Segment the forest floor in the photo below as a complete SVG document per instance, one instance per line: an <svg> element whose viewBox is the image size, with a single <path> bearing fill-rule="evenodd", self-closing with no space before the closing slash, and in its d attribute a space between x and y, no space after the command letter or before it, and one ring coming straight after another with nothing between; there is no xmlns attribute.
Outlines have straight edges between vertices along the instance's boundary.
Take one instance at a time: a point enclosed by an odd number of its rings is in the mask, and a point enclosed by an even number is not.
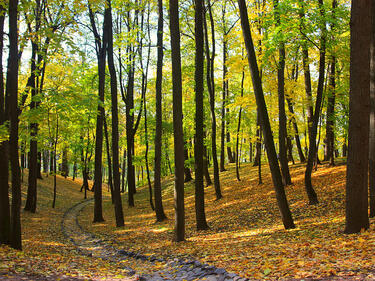
<svg viewBox="0 0 375 281"><path fill-rule="evenodd" d="M206 263L250 279L323 280L375 280L375 241L374 220L371 220L372 228L357 235L343 235L345 220L345 165L330 167L326 165L320 166L313 176L313 184L320 200L319 205L309 206L304 190L304 166L299 164L291 167L293 185L286 188L290 206L297 228L290 230L283 229L268 168L263 166L263 184L258 185L257 168L245 163L240 169L241 181L236 180L234 166L228 165L228 171L220 174L224 199L216 201L213 186L206 187L206 214L210 230L204 231L195 231L194 195L194 182L186 184L186 242L172 243L174 221L173 202L173 177L165 179L163 183L163 199L165 211L169 219L162 223L155 223L155 216L149 205L148 191L146 187L138 189L135 199L136 208L127 208L127 197L123 197L125 220L125 227L119 229L115 227L113 208L107 192L103 204L105 222L98 224L92 224L92 201L87 201L80 211L77 221L86 232L95 234L101 240L117 249L149 256L155 256L165 260L174 258L199 260L202 264ZM85 254L69 239L64 234L62 220L71 208L83 200L83 194L79 192L81 183L58 177L58 189L56 209L51 209L53 176L38 181L38 208L36 214L22 212L24 251L18 252L0 245L0 280L88 280L136 280L138 276L128 277L129 267L142 276L158 269L161 265L123 256L120 267L118 262ZM23 188L24 196L26 192L26 184Z"/></svg>

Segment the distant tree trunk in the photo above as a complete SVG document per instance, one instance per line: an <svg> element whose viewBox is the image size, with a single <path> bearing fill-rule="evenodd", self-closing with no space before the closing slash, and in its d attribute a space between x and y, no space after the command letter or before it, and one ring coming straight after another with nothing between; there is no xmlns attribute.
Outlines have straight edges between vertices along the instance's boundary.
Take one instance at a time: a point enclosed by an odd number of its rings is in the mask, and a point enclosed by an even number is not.
<svg viewBox="0 0 375 281"><path fill-rule="evenodd" d="M347 145L347 141L345 138L342 149L342 153L343 157L347 157L348 148Z"/></svg>
<svg viewBox="0 0 375 281"><path fill-rule="evenodd" d="M255 154L253 166L259 166L261 161L260 162L261 154L261 148L262 144L261 139L261 130L262 130L260 122L260 117L258 111L257 112L257 125L256 134L257 140L255 150Z"/></svg>
<svg viewBox="0 0 375 281"><path fill-rule="evenodd" d="M112 204L116 203L114 202L113 183L113 179L112 174L113 176L112 168L111 151L109 142L108 125L107 127L106 117L104 116L103 122L104 126L104 130L106 149L107 154L108 172L108 183L111 194L111 196Z"/></svg>
<svg viewBox="0 0 375 281"><path fill-rule="evenodd" d="M185 165L184 169L185 177L184 181L185 183L189 182L193 179L192 177L190 168L186 162L190 161L189 160L189 157L188 150L186 146L187 146L187 143L185 139L184 144L184 159Z"/></svg>
<svg viewBox="0 0 375 281"><path fill-rule="evenodd" d="M56 124L54 142L54 151L53 155L54 165L53 164L54 169L53 178L54 176L53 187L53 197L52 208L55 208L56 203L57 187L57 165L56 161L57 151L57 146L59 135L59 121L57 112L57 108L56 110Z"/></svg>
<svg viewBox="0 0 375 281"><path fill-rule="evenodd" d="M65 178L67 178L69 174L68 157L68 152L67 147L65 147L63 148L62 163L62 173L61 175Z"/></svg>
<svg viewBox="0 0 375 281"><path fill-rule="evenodd" d="M195 170L195 202L196 224L197 230L204 230L209 228L207 224L205 212L204 192L203 173L204 158L203 154L204 146L204 107L203 103L204 85L204 46L203 23L203 0L196 0L195 3L195 102L196 106L195 121L195 144L194 148ZM209 1L207 5L210 5Z"/></svg>
<svg viewBox="0 0 375 281"><path fill-rule="evenodd" d="M239 166L239 134L241 126L241 119L242 111L242 107L240 107L239 113L237 130L236 139L236 177L238 181L240 181ZM241 98L243 97L244 93L244 87L245 73L243 69L242 73L241 88Z"/></svg>
<svg viewBox="0 0 375 281"><path fill-rule="evenodd" d="M43 150L43 171L46 175L48 178L48 171L49 155L49 151L47 150Z"/></svg>
<svg viewBox="0 0 375 281"><path fill-rule="evenodd" d="M212 120L211 125L211 144L214 175L214 182L216 198L218 200L222 197L220 185L219 170L219 166L217 158L216 134L216 130L217 122L216 124L215 103L215 94L214 71L215 47L215 38L214 21L212 13L211 4L210 0L208 0L207 4L211 26L212 46L212 51L210 56L207 22L205 14L203 11L204 24L203 22L204 32L204 36L206 43L205 45L206 49L206 55L207 67L206 76L207 84L210 100L210 108Z"/></svg>
<svg viewBox="0 0 375 281"><path fill-rule="evenodd" d="M34 214L36 210L37 190L37 172L38 168L37 159L37 154L38 150L37 145L37 138L38 124L33 121L30 125L30 153L28 158L29 168L28 181L28 185L26 201L24 209L25 211L29 211ZM32 100L30 103L30 110L33 111L38 106L35 100L35 96L37 95L36 83L35 85L37 67L36 62L36 58L38 51L38 45L32 41L31 45L32 49L31 60L31 71L29 79L30 83L30 88ZM37 21L41 20L37 15L36 20Z"/></svg>
<svg viewBox="0 0 375 281"><path fill-rule="evenodd" d="M288 161L292 161L292 162L294 166L295 162L293 156L293 150L292 141L290 137L288 135L287 139L288 155Z"/></svg>
<svg viewBox="0 0 375 281"><path fill-rule="evenodd" d="M224 29L223 34L223 86L222 95L221 124L221 131L220 154L220 170L221 172L226 171L225 166L225 123L226 125L225 117L225 113L226 95L228 86L227 75L227 71L228 73L226 62L227 64L227 58L228 52L227 48L226 27L226 3L224 0L224 4L222 10L222 20Z"/></svg>
<svg viewBox="0 0 375 281"><path fill-rule="evenodd" d="M108 32L108 65L110 74L111 94L112 124L112 146L113 168L113 197L115 213L116 223L116 227L120 227L124 226L124 219L123 212L120 189L119 152L119 146L118 113L118 102L117 81L116 72L114 63L113 52L113 36L112 17L111 0L107 0L108 7L106 9L105 14L108 18L107 30L103 32Z"/></svg>
<svg viewBox="0 0 375 281"><path fill-rule="evenodd" d="M161 185L161 169L162 147L162 83L163 53L163 0L158 0L158 21L157 44L157 63L156 86L156 120L155 143L155 153L154 176L154 186L155 208L155 212L157 221L160 222L166 219L166 216L164 212L162 200Z"/></svg>
<svg viewBox="0 0 375 281"><path fill-rule="evenodd" d="M75 181L77 174L77 163L75 160L73 163L73 171L72 180Z"/></svg>
<svg viewBox="0 0 375 281"><path fill-rule="evenodd" d="M89 11L90 19L92 30L94 34L97 54L98 70L98 90L99 98L97 119L96 126L95 151L95 161L94 184L93 188L94 192L94 217L93 222L100 222L104 221L102 209L102 157L103 135L103 128L104 116L105 118L103 103L104 105L105 85L106 54L106 52L108 41L108 32L106 32L108 23L108 16L104 17L103 28L103 36L101 39L97 30L94 16L93 12L89 6Z"/></svg>
<svg viewBox="0 0 375 281"><path fill-rule="evenodd" d="M271 172L273 180L278 204L284 226L287 230L295 227L286 197L276 153L269 119L266 104L264 98L262 86L253 43L250 28L245 0L238 0L241 20L242 31L248 56L248 60L251 72L253 86L260 118L265 139L265 143Z"/></svg>
<svg viewBox="0 0 375 281"><path fill-rule="evenodd" d="M278 96L279 118L279 158L283 179L285 185L291 185L292 183L288 165L287 150L287 146L286 141L287 137L287 132L285 106L285 76L285 46L284 42L279 42L279 50L278 73ZM276 24L278 28L281 25L280 18L279 0L274 0L274 9Z"/></svg>
<svg viewBox="0 0 375 281"><path fill-rule="evenodd" d="M42 155L40 151L39 151L37 155L37 179L43 179L41 172L42 168L41 164L42 162Z"/></svg>
<svg viewBox="0 0 375 281"><path fill-rule="evenodd" d="M203 163L204 175L206 183L206 186L208 186L212 185L212 180L211 180L208 168L208 163L207 148L208 147L204 146L204 150L203 151L204 155ZM204 131L204 133L204 139L206 136Z"/></svg>
<svg viewBox="0 0 375 281"><path fill-rule="evenodd" d="M301 163L307 162L306 161L304 154L302 150L301 142L300 142L298 126L296 120L294 116L294 110L293 105L290 99L288 98L287 97L287 102L289 110L289 111L292 115L291 121L293 124L294 129L295 133L296 146L297 146L298 153Z"/></svg>
<svg viewBox="0 0 375 281"><path fill-rule="evenodd" d="M354 233L358 233L363 229L369 229L368 206L368 174L369 138L370 90L374 85L374 76L372 72L370 76L370 63L372 56L370 58L372 26L372 16L375 10L373 1L368 0L364 1L353 1L351 9L351 38L350 43L351 47L350 56L350 89L349 112L349 142L347 168L346 189L346 220L345 233L349 234Z"/></svg>
<svg viewBox="0 0 375 281"><path fill-rule="evenodd" d="M316 144L317 130L320 115L323 96L324 87L325 65L326 41L326 31L325 22L321 24L321 32L320 47L319 72L318 85L317 90L315 110L312 120L312 123L309 132L309 150L308 157L305 174L305 187L308 197L310 206L318 203L317 195L312 185L311 178L314 160L315 160L318 150L318 148ZM323 0L318 0L319 4L320 14L323 20L325 15L323 4Z"/></svg>
<svg viewBox="0 0 375 281"><path fill-rule="evenodd" d="M126 164L126 149L124 149L123 156L122 168L121 179L121 192L124 193L125 191L125 180Z"/></svg>
<svg viewBox="0 0 375 281"><path fill-rule="evenodd" d="M262 156L262 130L259 130L259 140L260 146L259 144L260 148L259 152L258 169L258 183L259 185L263 184L262 179L262 158L261 160ZM258 117L259 119L261 118L259 117Z"/></svg>
<svg viewBox="0 0 375 281"><path fill-rule="evenodd" d="M182 112L182 89L181 66L180 39L179 17L178 4L178 0L169 0L170 18L171 47L172 53L172 73L173 95L173 116L174 138L175 172L175 189L174 193L175 203L175 223L174 240L177 242L185 240L185 222L184 199L184 159L183 152L184 146Z"/></svg>
<svg viewBox="0 0 375 281"><path fill-rule="evenodd" d="M10 244L10 233L11 229L10 222L10 215L9 192L9 186L8 182L9 178L9 141L0 142L0 209L0 244ZM4 6L1 5L0 8L0 125L4 125L5 122L9 121L9 104L6 109L5 98L3 66L4 32L4 23L6 11Z"/></svg>

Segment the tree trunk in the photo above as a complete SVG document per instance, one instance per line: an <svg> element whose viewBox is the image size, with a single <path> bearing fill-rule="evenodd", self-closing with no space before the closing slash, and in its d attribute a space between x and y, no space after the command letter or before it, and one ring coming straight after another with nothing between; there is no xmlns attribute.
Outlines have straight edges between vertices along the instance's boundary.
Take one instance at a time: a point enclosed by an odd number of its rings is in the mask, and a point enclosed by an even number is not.
<svg viewBox="0 0 375 281"><path fill-rule="evenodd" d="M156 218L159 223L167 218L164 212L162 200L161 185L161 169L162 147L162 81L163 75L162 71L163 65L163 0L158 0L158 21L157 44L157 63L156 86L156 121L155 144L154 185L155 209Z"/></svg>
<svg viewBox="0 0 375 281"><path fill-rule="evenodd" d="M212 156L214 172L214 183L216 198L218 200L222 198L221 190L220 185L219 170L219 166L217 158L216 135L217 135L216 128L215 99L214 69L215 47L215 38L214 21L212 13L211 5L210 0L207 2L210 21L211 26L212 46L212 52L210 56L207 23L205 13L203 13L204 23L203 23L205 39L206 43L205 45L206 49L206 53L207 69L206 74L207 86L209 94L210 100L210 108L212 120L211 125L211 142Z"/></svg>
<svg viewBox="0 0 375 281"><path fill-rule="evenodd" d="M374 14L375 10L375 5L372 3L372 16L371 21L372 25L371 34L370 59L370 104L369 127L369 190L370 196L369 200L370 208L370 216L371 218L375 217L375 18Z"/></svg>
<svg viewBox="0 0 375 281"><path fill-rule="evenodd" d="M93 222L100 222L104 221L102 209L102 157L103 135L103 124L105 115L103 106L104 102L105 88L105 80L106 58L106 52L108 40L108 32L106 32L108 23L108 16L104 17L103 28L103 38L101 38L97 31L95 22L94 15L90 7L89 8L90 20L92 29L94 34L97 52L98 70L98 81L99 79L98 88L99 99L98 106L98 110L96 126L95 151L95 160L94 183L93 189L94 191L94 217Z"/></svg>
<svg viewBox="0 0 375 281"><path fill-rule="evenodd" d="M123 156L122 168L121 179L121 192L124 193L125 191L125 180L126 164L126 149L124 149Z"/></svg>
<svg viewBox="0 0 375 281"><path fill-rule="evenodd" d="M279 118L279 158L283 179L285 185L291 185L292 183L288 165L287 150L287 143L286 145L287 134L285 106L285 95L284 90L285 78L284 79L285 71L285 46L284 42L279 42L279 51L278 74L278 96ZM274 0L275 18L277 27L281 26L280 17L279 0Z"/></svg>
<svg viewBox="0 0 375 281"><path fill-rule="evenodd" d="M8 182L9 178L9 141L0 142L0 209L0 244L10 244L10 215L9 192L9 186ZM9 116L8 112L9 108L6 108L5 99L3 67L4 27L4 23L5 15L6 11L4 6L0 6L0 125L4 125L5 122L9 121ZM9 107L8 103L6 107Z"/></svg>
<svg viewBox="0 0 375 281"><path fill-rule="evenodd" d="M182 88L181 65L180 40L179 15L178 6L178 0L169 0L170 18L171 47L172 53L172 73L173 95L173 116L175 168L175 188L174 192L175 204L175 223L174 240L177 242L185 240L185 222L184 199L184 159L183 152L184 146L182 112Z"/></svg>
<svg viewBox="0 0 375 281"><path fill-rule="evenodd" d="M236 139L236 177L238 181L240 181L239 166L239 135L241 124L242 107L240 107L239 113L237 130ZM241 98L243 97L244 93L244 87L245 73L243 69L242 73L241 88Z"/></svg>
<svg viewBox="0 0 375 281"><path fill-rule="evenodd" d="M307 163L305 173L305 187L308 197L310 206L318 203L317 195L312 185L311 178L314 160L315 160L318 150L316 143L317 131L321 109L324 87L325 65L326 39L326 32L325 21L321 25L320 53L319 66L319 74L317 92L316 98L315 111L312 119L312 123L309 132L309 150ZM323 5L323 0L318 0L319 4L320 14L323 20L325 16L325 13Z"/></svg>
<svg viewBox="0 0 375 281"><path fill-rule="evenodd" d="M204 175L206 183L206 186L208 186L212 185L212 180L211 180L208 168L208 161L207 152L207 148L208 147L204 146L204 152L203 150L204 156L203 163ZM204 131L204 133L204 139L206 136Z"/></svg>
<svg viewBox="0 0 375 281"><path fill-rule="evenodd" d="M104 123L104 130L106 149L107 154L108 172L108 183L111 195L112 204L114 204L115 203L114 198L113 178L111 154L111 151L109 141L108 127L107 126L106 118L104 115L103 125Z"/></svg>
<svg viewBox="0 0 375 281"><path fill-rule="evenodd" d="M204 194L203 172L204 158L203 154L204 146L204 107L203 103L204 85L204 53L203 16L203 0L196 0L195 3L195 102L196 106L195 117L195 143L194 148L195 170L195 202L196 224L197 230L204 230L209 228L206 221L205 211ZM209 1L207 5L210 5Z"/></svg>
<svg viewBox="0 0 375 281"><path fill-rule="evenodd" d="M185 166L184 168L185 178L184 182L186 183L191 181L193 178L192 179L191 171L189 166L186 162L190 161L189 160L189 157L188 150L186 146L187 146L187 142L185 140L184 145L184 158Z"/></svg>
<svg viewBox="0 0 375 281"><path fill-rule="evenodd" d="M295 227L286 197L276 153L269 119L266 105L263 93L262 85L260 77L253 43L250 28L245 0L238 0L241 20L242 31L248 56L248 60L251 72L252 81L257 104L259 114L265 139L265 143L271 172L273 180L278 204L284 226L286 229L295 228Z"/></svg>
<svg viewBox="0 0 375 281"><path fill-rule="evenodd" d="M228 51L227 49L226 26L226 3L224 0L224 4L222 10L222 20L224 29L223 34L223 88L222 95L221 124L221 131L220 154L220 172L226 171L225 166L225 123L226 125L225 118L225 106L227 89L228 85L227 76L227 64L226 66L227 60Z"/></svg>
<svg viewBox="0 0 375 281"><path fill-rule="evenodd" d="M124 226L124 220L121 197L120 188L119 146L118 115L118 105L117 80L115 67L114 63L113 52L113 36L112 17L111 0L107 0L108 7L106 9L105 14L108 18L108 23L106 32L108 32L108 64L110 75L111 92L112 125L112 146L113 168L113 197L115 213L116 223L116 227L120 227Z"/></svg>
<svg viewBox="0 0 375 281"><path fill-rule="evenodd" d="M372 89L374 86L374 76L372 72L370 76L370 52L371 49L372 19L375 9L373 1L368 0L366 1L353 1L351 9L351 38L350 43L351 47L350 56L350 89L349 112L349 140L346 185L346 220L345 233L349 234L354 233L359 233L361 230L369 228L368 208L368 175L369 135L370 81Z"/></svg>
<svg viewBox="0 0 375 281"><path fill-rule="evenodd" d="M11 169L12 189L11 223L10 240L10 244L14 249L22 250L21 227L20 211L21 203L21 184L18 149L18 69L18 28L17 24L18 14L17 8L18 4L18 0L9 1L9 49L8 64L6 84L6 95L9 100L10 126L9 147L9 152Z"/></svg>

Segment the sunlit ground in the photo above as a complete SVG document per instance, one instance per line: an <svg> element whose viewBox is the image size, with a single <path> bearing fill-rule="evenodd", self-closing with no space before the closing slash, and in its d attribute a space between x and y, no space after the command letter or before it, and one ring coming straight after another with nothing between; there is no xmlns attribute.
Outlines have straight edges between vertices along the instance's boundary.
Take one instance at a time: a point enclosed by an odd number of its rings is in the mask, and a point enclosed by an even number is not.
<svg viewBox="0 0 375 281"><path fill-rule="evenodd" d="M173 183L171 178L163 183L163 197L164 207L169 220L162 223L155 223L155 216L148 204L148 190L144 188L138 190L136 197L136 208L127 208L126 194L123 198L126 226L120 229L115 228L113 207L108 197L104 203L104 216L107 224L92 225L92 209L88 207L80 218L80 222L91 230L113 238L125 249L164 256L193 257L202 261L237 273L243 276L262 279L319 277L326 276L343 275L348 276L371 272L375 263L375 234L372 229L358 235L344 235L344 196L346 167L341 161L337 167L320 166L313 176L313 185L321 202L315 206L309 206L304 189L304 165L291 166L293 185L286 188L289 203L297 228L287 231L283 229L268 169L263 165L263 184L258 186L257 169L248 164L241 165L241 182L236 181L234 166L228 166L229 170L220 174L224 198L216 202L213 186L206 188L206 215L211 230L199 232L195 230L194 191L193 183L187 184L185 189L186 227L186 241L179 244L172 242L174 220L173 201Z"/></svg>

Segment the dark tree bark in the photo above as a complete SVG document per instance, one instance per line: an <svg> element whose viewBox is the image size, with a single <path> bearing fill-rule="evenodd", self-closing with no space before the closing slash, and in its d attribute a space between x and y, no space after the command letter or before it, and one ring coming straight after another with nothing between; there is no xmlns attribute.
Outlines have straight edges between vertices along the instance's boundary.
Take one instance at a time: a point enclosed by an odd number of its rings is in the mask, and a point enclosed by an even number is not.
<svg viewBox="0 0 375 281"><path fill-rule="evenodd" d="M369 216L372 218L375 217L375 16L371 17L371 35L370 58L370 99L369 132L369 190L370 196L369 200L370 208L370 212ZM375 11L375 5L373 4L371 5L372 11L372 15L374 15Z"/></svg>
<svg viewBox="0 0 375 281"><path fill-rule="evenodd" d="M116 227L120 227L124 226L124 220L121 197L120 187L119 146L118 113L118 104L117 79L116 72L114 63L113 52L113 36L112 17L111 0L107 0L108 7L106 8L105 15L108 19L107 30L103 32L108 32L108 64L110 75L111 92L112 126L112 146L113 168L113 197L115 213L116 223Z"/></svg>
<svg viewBox="0 0 375 281"><path fill-rule="evenodd" d="M101 38L96 27L94 15L90 6L89 9L89 13L92 30L94 34L97 58L98 66L98 78L99 82L98 87L99 100L98 105L98 109L96 127L95 150L95 160L94 183L93 189L94 191L94 217L93 222L100 222L104 221L102 209L102 157L103 135L104 109L105 81L106 56L106 52L108 41L108 32L106 32L108 23L108 16L104 16L103 29L103 38Z"/></svg>
<svg viewBox="0 0 375 281"><path fill-rule="evenodd" d="M8 182L9 178L9 141L0 142L0 209L0 244L10 244L10 215L9 192L9 186ZM6 11L4 6L1 5L0 8L0 125L4 125L9 119L8 109L6 109L5 96L4 84L3 65L4 33L4 25L5 15Z"/></svg>
<svg viewBox="0 0 375 281"><path fill-rule="evenodd" d="M183 152L184 146L182 112L182 88L181 65L180 40L179 15L178 6L178 0L169 0L170 16L171 47L172 53L172 73L173 95L173 116L175 168L175 189L174 193L175 203L175 223L174 240L177 242L185 240L185 222L184 199L184 161Z"/></svg>
<svg viewBox="0 0 375 281"><path fill-rule="evenodd" d="M194 148L195 170L195 202L196 224L197 230L204 230L209 228L206 221L205 211L204 194L203 171L203 164L204 136L204 107L203 103L204 83L204 53L203 16L203 0L195 0L195 102L196 106L195 121L195 144Z"/></svg>
<svg viewBox="0 0 375 281"><path fill-rule="evenodd" d="M284 226L287 230L295 227L286 197L276 153L271 128L264 96L258 67L253 43L252 39L245 0L238 0L240 13L242 30L248 57L254 91L256 99L258 111L259 112L266 145L268 159L273 180L278 204Z"/></svg>
<svg viewBox="0 0 375 281"><path fill-rule="evenodd" d="M124 193L125 191L125 180L126 164L126 149L124 149L123 156L122 165L121 182L121 192Z"/></svg>
<svg viewBox="0 0 375 281"><path fill-rule="evenodd" d="M57 187L57 145L59 137L59 121L57 109L56 110L56 124L54 140L53 160L54 162L53 167L54 171L53 176L54 177L53 184L53 197L52 208L55 208L56 203Z"/></svg>
<svg viewBox="0 0 375 281"><path fill-rule="evenodd" d="M299 135L299 132L297 122L294 115L295 115L294 108L292 100L288 97L286 97L288 107L289 111L292 115L291 121L293 125L295 136L296 144L298 152L298 153L301 163L303 163L306 161L304 153L303 153ZM293 68L292 73L292 79L295 81L297 81L298 77L298 67L297 65Z"/></svg>
<svg viewBox="0 0 375 281"><path fill-rule="evenodd" d="M114 202L113 183L113 176L112 168L111 151L109 141L109 136L107 123L106 118L106 116L105 115L103 120L104 128L104 132L106 148L107 155L108 171L108 183L111 194L111 195L112 204L116 203Z"/></svg>
<svg viewBox="0 0 375 281"><path fill-rule="evenodd" d="M312 123L309 132L309 147L308 158L305 173L305 187L308 197L310 206L318 203L317 195L312 185L311 178L314 160L316 159L317 153L318 148L316 144L317 130L321 109L322 104L324 87L325 65L326 41L326 29L324 17L325 17L325 13L323 5L323 0L318 0L319 4L320 13L323 23L321 23L320 53L319 66L319 74L315 108L314 114L312 119Z"/></svg>
<svg viewBox="0 0 375 281"><path fill-rule="evenodd" d="M156 121L155 144L155 153L154 176L154 186L155 208L155 212L157 221L160 222L166 219L163 207L161 189L161 162L162 154L161 156L162 142L162 81L163 75L162 71L163 65L163 0L158 0L158 21L157 44L157 65L156 88Z"/></svg>
<svg viewBox="0 0 375 281"><path fill-rule="evenodd" d="M293 155L293 150L292 139L288 136L286 140L287 140L288 154L288 161L292 161L293 165L295 164L294 158Z"/></svg>
<svg viewBox="0 0 375 281"><path fill-rule="evenodd" d="M302 48L302 57L304 73L305 88L307 103L308 103L307 107L307 111L308 133L310 135L311 128L312 124L313 114L313 106L312 95L311 78L309 56L307 41L304 37L301 44ZM303 0L300 0L299 5L300 28L304 33L306 28L305 25L305 5Z"/></svg>
<svg viewBox="0 0 375 281"><path fill-rule="evenodd" d="M212 13L211 4L210 0L207 2L210 21L211 26L212 46L212 51L210 56L207 22L204 12L203 14L204 20L205 40L207 68L206 75L207 81L207 85L210 98L210 108L212 120L211 125L211 142L212 156L214 172L214 183L216 198L218 200L222 198L221 190L220 185L219 170L219 166L217 158L217 154L216 137L217 133L216 130L217 122L216 124L215 103L215 94L214 71L215 47L215 38L214 21Z"/></svg>
<svg viewBox="0 0 375 281"><path fill-rule="evenodd" d="M12 195L11 218L10 244L14 249L22 250L21 227L20 211L21 203L21 182L18 149L18 96L18 28L17 23L18 13L17 8L18 4L18 0L11 0L9 3L9 47L8 66L6 84L6 95L9 99L10 129L9 145L12 186Z"/></svg>
<svg viewBox="0 0 375 281"><path fill-rule="evenodd" d="M350 56L350 89L349 112L349 140L346 185L346 220L345 233L349 234L354 233L358 233L363 229L369 229L368 206L368 169L369 137L370 81L373 88L374 83L373 74L370 80L370 51L372 27L372 16L375 9L373 1L367 0L365 1L353 1L351 9L351 36L350 43L351 47Z"/></svg>
<svg viewBox="0 0 375 281"><path fill-rule="evenodd" d="M185 178L184 182L186 183L191 181L193 179L192 177L190 168L186 163L189 159L189 155L187 147L187 143L185 140L184 145L184 156L185 166L184 168Z"/></svg>
<svg viewBox="0 0 375 281"><path fill-rule="evenodd" d="M221 172L226 171L225 166L225 123L226 125L225 118L225 104L228 85L227 76L227 72L228 72L226 63L227 59L228 52L227 48L226 29L226 1L224 1L224 4L222 10L222 19L224 31L223 32L223 86L222 95L221 124L221 131L220 154L220 170Z"/></svg>
<svg viewBox="0 0 375 281"><path fill-rule="evenodd" d="M242 107L240 107L239 113L237 130L236 139L236 177L238 181L240 181L239 164L239 134L241 126L241 119L242 111ZM244 93L244 84L245 76L245 72L244 69L242 73L241 86L241 98L243 97Z"/></svg>
<svg viewBox="0 0 375 281"><path fill-rule="evenodd" d="M68 152L67 147L65 147L63 148L62 161L62 171L61 175L65 178L67 178L69 174L68 157Z"/></svg>
<svg viewBox="0 0 375 281"><path fill-rule="evenodd" d="M286 140L287 138L287 132L285 106L285 95L284 91L285 77L285 46L284 42L279 42L279 51L278 49L279 56L277 76L278 76L278 96L279 118L279 157L283 179L285 185L291 185L292 183L288 165L287 148ZM280 17L279 0L274 0L274 11L276 23L277 28L281 26Z"/></svg>
<svg viewBox="0 0 375 281"><path fill-rule="evenodd" d="M261 132L262 128L261 127L259 114L257 111L257 125L256 134L257 140L255 150L255 154L253 166L258 166L260 165L261 149L262 144L260 134L261 136Z"/></svg>
<svg viewBox="0 0 375 281"><path fill-rule="evenodd" d="M207 152L207 148L204 144L204 152L203 150L204 156L203 163L204 175L206 183L206 186L210 186L212 185L212 181L209 173L208 166L208 159ZM204 138L206 138L206 135L204 130Z"/></svg>

